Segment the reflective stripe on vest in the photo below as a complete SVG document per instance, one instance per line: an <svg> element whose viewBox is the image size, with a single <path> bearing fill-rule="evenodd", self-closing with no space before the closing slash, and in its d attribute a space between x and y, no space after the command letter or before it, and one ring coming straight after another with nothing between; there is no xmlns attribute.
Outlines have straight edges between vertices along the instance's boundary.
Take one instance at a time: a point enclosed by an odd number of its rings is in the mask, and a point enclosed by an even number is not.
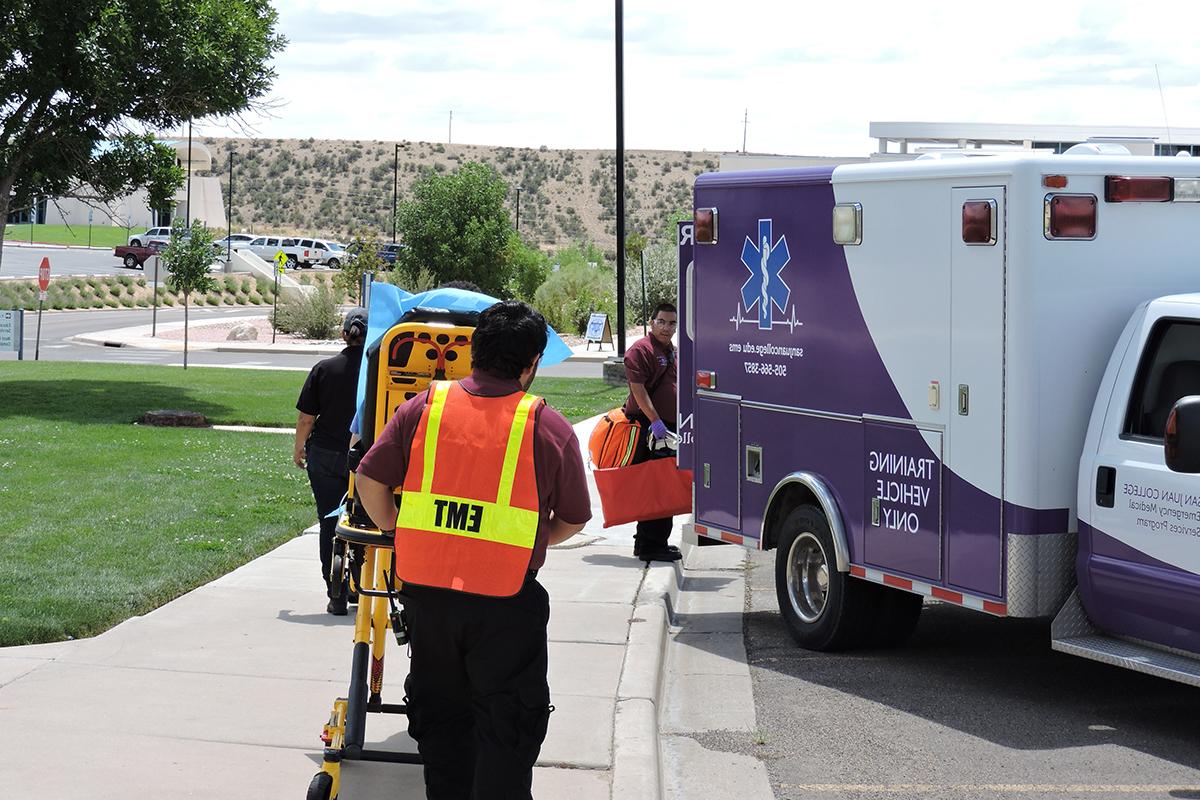
<svg viewBox="0 0 1200 800"><path fill-rule="evenodd" d="M435 382L411 447L409 471L404 484L396 530L397 576L406 582L493 596L514 595L524 582L536 540L539 515L532 449L534 413L541 399L531 394L486 398L471 395L455 383ZM496 486L494 498L480 496L480 485ZM508 436L497 442L493 435L507 423ZM464 443L462 431L472 432L473 440ZM520 472L519 498L513 499Z"/></svg>

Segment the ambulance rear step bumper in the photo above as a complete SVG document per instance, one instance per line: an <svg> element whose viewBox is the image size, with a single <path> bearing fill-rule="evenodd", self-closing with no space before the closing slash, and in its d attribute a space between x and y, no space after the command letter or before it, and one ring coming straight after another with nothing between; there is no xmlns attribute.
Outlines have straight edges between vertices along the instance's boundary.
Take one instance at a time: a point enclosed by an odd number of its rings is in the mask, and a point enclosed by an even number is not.
<svg viewBox="0 0 1200 800"><path fill-rule="evenodd" d="M1051 625L1052 649L1081 657L1194 686L1200 687L1200 659L1177 650L1167 650L1148 644L1107 635L1095 628L1088 619L1075 590Z"/></svg>

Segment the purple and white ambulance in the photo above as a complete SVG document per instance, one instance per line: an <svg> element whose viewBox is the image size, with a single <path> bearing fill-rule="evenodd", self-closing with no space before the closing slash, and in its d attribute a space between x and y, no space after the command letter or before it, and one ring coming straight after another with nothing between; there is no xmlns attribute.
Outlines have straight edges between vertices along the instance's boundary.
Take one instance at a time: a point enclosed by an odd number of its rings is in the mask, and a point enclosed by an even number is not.
<svg viewBox="0 0 1200 800"><path fill-rule="evenodd" d="M900 642L913 630L926 597L1008 617L1053 617L1054 648L1200 686L1200 293L1200 254L1200 161L1112 154L1112 147L1086 146L1092 154L994 156L701 175L695 184L695 217L681 266L680 418L691 433L680 452L681 465L694 469L694 535L776 551L776 584L782 615L798 644L817 650Z"/></svg>

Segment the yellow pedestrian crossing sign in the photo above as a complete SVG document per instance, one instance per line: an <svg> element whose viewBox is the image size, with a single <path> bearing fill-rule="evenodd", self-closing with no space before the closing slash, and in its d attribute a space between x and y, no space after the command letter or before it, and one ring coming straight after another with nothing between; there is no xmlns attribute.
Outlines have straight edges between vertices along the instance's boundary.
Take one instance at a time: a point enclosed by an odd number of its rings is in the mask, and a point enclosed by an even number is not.
<svg viewBox="0 0 1200 800"><path fill-rule="evenodd" d="M277 269L280 274L284 273L288 260L287 255L280 249L275 255L274 260L277 265Z"/></svg>

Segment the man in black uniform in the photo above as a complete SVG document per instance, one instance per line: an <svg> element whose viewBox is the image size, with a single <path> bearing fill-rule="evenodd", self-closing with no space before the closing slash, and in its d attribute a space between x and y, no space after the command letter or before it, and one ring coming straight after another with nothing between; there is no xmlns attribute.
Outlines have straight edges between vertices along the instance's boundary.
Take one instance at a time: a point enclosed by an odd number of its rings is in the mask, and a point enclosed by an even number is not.
<svg viewBox="0 0 1200 800"><path fill-rule="evenodd" d="M661 302L654 308L649 335L637 341L626 350L624 361L630 392L624 408L626 417L642 422L643 435L639 439L632 463L637 464L661 455L652 453L646 441L647 432L656 440L663 440L676 425L677 351L672 340L677 328L677 309L670 302ZM639 521L636 526L634 556L646 561L673 561L681 558L680 549L667 543L674 524L671 517Z"/></svg>
<svg viewBox="0 0 1200 800"><path fill-rule="evenodd" d="M298 410L293 459L296 466L307 471L316 505L320 531L320 560L329 599L327 610L331 615L347 615L347 591L344 585L334 585L330 579L337 518L326 516L341 503L348 487L348 452L350 440L350 424L355 412L356 390L367 327L367 311L359 306L347 312L343 324L342 337L347 346L337 355L319 362L310 371L296 404Z"/></svg>

